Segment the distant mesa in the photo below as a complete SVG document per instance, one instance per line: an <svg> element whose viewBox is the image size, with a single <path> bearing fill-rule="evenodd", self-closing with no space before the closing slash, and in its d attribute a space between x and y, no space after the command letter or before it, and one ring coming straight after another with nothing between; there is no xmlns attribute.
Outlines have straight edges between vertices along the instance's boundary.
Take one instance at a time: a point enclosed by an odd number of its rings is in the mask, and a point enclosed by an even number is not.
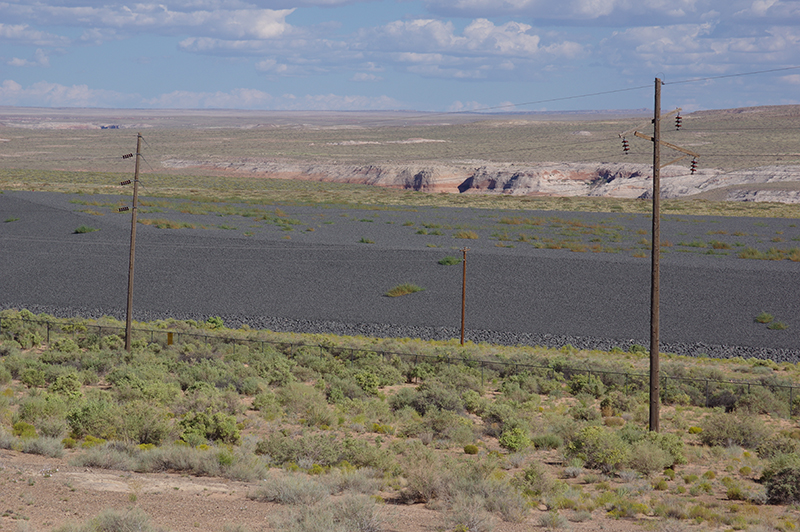
<svg viewBox="0 0 800 532"><path fill-rule="evenodd" d="M648 198L652 196L652 166L644 164L622 163L549 163L530 164L479 162L468 164L445 164L421 163L352 165L332 163L281 162L268 159L221 159L205 160L168 159L161 162L165 168L198 168L254 177L362 184L435 193L520 195L525 196L571 196L633 198ZM666 199L691 197L716 200L800 203L800 168L793 166L766 166L729 172L702 168L692 175L685 166L673 165L661 169L662 197Z"/></svg>

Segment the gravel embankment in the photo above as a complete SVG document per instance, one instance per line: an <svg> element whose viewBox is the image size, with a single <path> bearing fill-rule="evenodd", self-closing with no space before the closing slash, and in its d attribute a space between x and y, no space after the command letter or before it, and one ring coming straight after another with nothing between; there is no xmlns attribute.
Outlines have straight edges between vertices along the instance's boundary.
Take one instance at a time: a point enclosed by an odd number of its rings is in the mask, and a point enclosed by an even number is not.
<svg viewBox="0 0 800 532"><path fill-rule="evenodd" d="M188 215L174 211L140 214L140 219L162 218L196 224L194 229L163 229L138 225L133 318L142 321L161 318L198 319L220 315L227 324L286 331L443 339L459 337L462 267L436 264L445 255L460 256L459 248L468 245L467 282L467 339L481 342L605 349L649 344L649 259L633 256L649 222L646 216L424 209L379 210L296 207L280 207L296 223L288 228L236 215ZM661 260L661 352L695 355L756 357L800 362L800 295L796 281L799 264L789 261L742 260L732 256L710 256L677 243L726 238L734 245L757 246L774 234L787 243L800 235L791 220L724 219L673 217L662 222L663 239L673 242L672 251ZM5 192L0 199L0 308L24 308L57 316L124 317L127 284L130 217L102 207L69 202L104 199L44 193ZM576 253L563 249L538 249L517 237L522 227L497 222L505 216L559 218L544 229L529 227L526 239L581 238L586 245L621 245L616 253ZM426 290L396 299L382 296L388 288L410 281ZM784 330L771 330L752 319L764 310L789 326ZM470 241L453 237L458 230L473 230L479 238ZM80 224L99 228L95 233L73 234ZM585 228L599 221L606 225L591 232Z"/></svg>

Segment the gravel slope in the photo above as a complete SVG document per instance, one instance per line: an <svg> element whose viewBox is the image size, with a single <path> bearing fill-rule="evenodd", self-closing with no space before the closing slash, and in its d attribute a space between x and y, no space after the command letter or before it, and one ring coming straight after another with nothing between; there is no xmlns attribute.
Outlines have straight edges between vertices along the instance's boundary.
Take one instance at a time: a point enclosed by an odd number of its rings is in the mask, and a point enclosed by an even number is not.
<svg viewBox="0 0 800 532"><path fill-rule="evenodd" d="M499 217L513 215L612 220L632 248L650 224L647 216L428 209L373 210L332 208L280 207L298 222L293 231L234 215L141 212L140 219L159 217L205 225L207 229L159 229L141 224L137 228L134 318L140 320L168 317L203 319L221 315L229 326L240 323L277 330L453 339L460 333L461 267L436 264L444 255L459 255L458 248L468 245L467 294L467 338L475 341L603 348L649 345L649 260L630 253L582 253L514 244L497 237ZM106 207L91 207L70 201L89 202L105 198L47 193L4 192L0 198L0 308L22 308L59 315L112 316L124 318L127 283L130 218ZM800 291L796 280L800 263L671 252L662 256L661 329L662 351L696 355L768 357L779 360L800 360ZM767 235L779 234L784 242L800 236L791 220L665 217L662 238L676 242L708 237L702 235L741 233L746 245L768 242ZM421 292L398 298L383 297L387 290L406 281L426 288ZM752 319L765 310L788 325L787 330L772 331ZM459 227L476 231L478 240L452 238ZM425 225L442 227L441 235L417 234ZM93 233L73 234L83 224L101 229ZM103 212L102 216L88 214L81 209Z"/></svg>

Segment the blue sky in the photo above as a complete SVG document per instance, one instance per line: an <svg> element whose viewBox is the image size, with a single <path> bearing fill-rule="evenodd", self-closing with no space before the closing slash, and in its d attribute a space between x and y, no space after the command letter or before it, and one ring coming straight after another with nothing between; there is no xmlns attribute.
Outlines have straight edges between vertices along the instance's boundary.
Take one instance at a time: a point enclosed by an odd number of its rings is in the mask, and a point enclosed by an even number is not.
<svg viewBox="0 0 800 532"><path fill-rule="evenodd" d="M0 105L50 107L161 108L216 108L286 110L381 110L458 111L537 101L507 110L530 111L651 108L653 79L664 79L663 106L692 110L800 103L800 69L687 83L671 82L800 66L800 0L156 0L0 0ZM568 100L553 99L635 87L642 89Z"/></svg>

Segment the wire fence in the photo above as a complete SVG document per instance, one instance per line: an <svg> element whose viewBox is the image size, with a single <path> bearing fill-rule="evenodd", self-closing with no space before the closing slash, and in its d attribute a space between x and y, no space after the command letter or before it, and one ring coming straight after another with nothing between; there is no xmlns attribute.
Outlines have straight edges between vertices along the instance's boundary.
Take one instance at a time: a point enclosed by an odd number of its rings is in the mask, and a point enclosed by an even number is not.
<svg viewBox="0 0 800 532"><path fill-rule="evenodd" d="M415 369L424 364L435 366L442 364L462 365L480 371L482 386L488 378L528 374L543 378L569 382L582 374L589 385L594 377L605 386L619 389L628 394L649 389L649 372L636 373L588 367L573 367L562 364L537 364L495 359L476 359L455 351L438 350L437 354L422 354L272 340L258 336L269 333L250 331L256 338L217 334L205 334L177 330L132 328L132 345L154 343L167 347L193 341L212 349L228 346L235 356L237 346L245 346L250 350L259 349L263 354L268 347L276 350L291 358L317 350L320 357L327 353L342 360L351 361L367 356L377 356L387 361L400 360ZM672 376L661 370L661 398L673 401L689 401L697 406L730 406L745 394L751 394L754 387L767 390L781 401L787 401L790 415L800 413L800 397L795 392L800 386L783 382L754 382L744 380L678 376ZM0 317L0 339L4 336L29 346L40 344L50 345L59 338L69 337L79 343L96 343L112 349L122 349L125 328L120 326L82 323L78 321L56 321L25 318ZM417 371L410 371L409 375L419 375ZM682 394L687 397L678 398Z"/></svg>

